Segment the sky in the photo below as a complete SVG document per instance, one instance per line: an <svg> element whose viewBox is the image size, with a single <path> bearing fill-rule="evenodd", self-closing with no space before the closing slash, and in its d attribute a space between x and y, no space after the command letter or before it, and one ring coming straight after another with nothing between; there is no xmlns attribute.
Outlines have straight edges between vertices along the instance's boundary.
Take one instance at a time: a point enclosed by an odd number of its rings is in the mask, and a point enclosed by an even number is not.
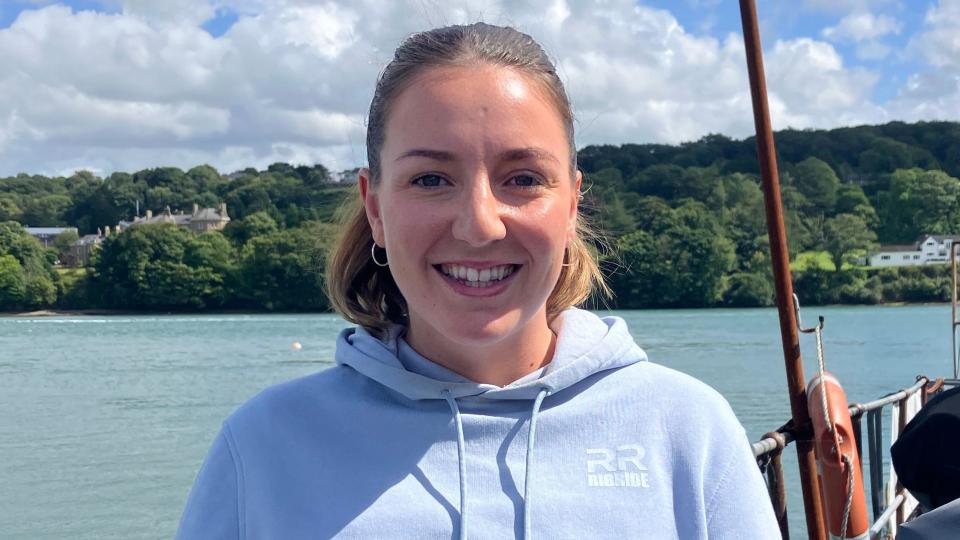
<svg viewBox="0 0 960 540"><path fill-rule="evenodd" d="M21 173L59 175L86 169L100 175L159 166L189 167L208 163L224 173L276 163L323 164L334 172L365 165L365 117L378 75L404 36L438 26L479 21L513 26L537 38L554 60L575 109L577 144L681 143L715 132L738 138L750 136L753 128L737 0L83 0L0 0L0 177ZM919 120L960 120L960 0L758 0L773 127L805 129Z"/></svg>

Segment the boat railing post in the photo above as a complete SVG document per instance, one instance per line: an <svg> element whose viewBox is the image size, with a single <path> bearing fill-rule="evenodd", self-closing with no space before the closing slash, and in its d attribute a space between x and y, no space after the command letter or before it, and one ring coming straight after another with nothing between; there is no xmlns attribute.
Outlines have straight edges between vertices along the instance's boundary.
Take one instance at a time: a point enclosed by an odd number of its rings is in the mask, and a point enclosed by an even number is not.
<svg viewBox="0 0 960 540"><path fill-rule="evenodd" d="M952 346L951 358L953 370L953 378L956 379L960 378L960 358L958 358L957 339L957 329L960 324L957 320L958 296L958 250L960 250L960 242L954 241L951 245L951 258L952 292L951 296L952 300L952 322L951 326Z"/></svg>
<svg viewBox="0 0 960 540"><path fill-rule="evenodd" d="M755 0L740 0L740 9L755 125L760 174L765 206L775 293L779 319L792 418L797 430L797 454L808 536L812 540L826 540L827 533L811 432L811 424L807 407L805 384L796 317L792 306L793 296L792 279L789 264L789 253L785 229L773 134L770 118Z"/></svg>
<svg viewBox="0 0 960 540"><path fill-rule="evenodd" d="M907 414L908 410L907 403L911 396L908 395L899 400L898 405L899 410L898 421L898 435L902 434L907 424ZM905 504L901 504L896 511L896 524L898 525L906 521L907 517L908 517L905 512ZM902 485L898 476L897 482L895 488L896 495L905 494L905 487Z"/></svg>
<svg viewBox="0 0 960 540"><path fill-rule="evenodd" d="M862 421L863 415L862 411L851 416L851 421L853 422L854 436L857 449L859 465L860 465L860 470L863 471L863 462L862 427Z"/></svg>
<svg viewBox="0 0 960 540"><path fill-rule="evenodd" d="M879 520L885 509L883 496L884 482L883 478L882 441L882 415L883 407L867 411L868 445L871 488L871 498L874 521Z"/></svg>
<svg viewBox="0 0 960 540"><path fill-rule="evenodd" d="M781 533L783 540L789 540L789 529L787 509L787 501L782 462L782 453L787 443L785 436L781 432L774 431L764 434L763 439L772 439L777 442L775 447L764 455L768 492Z"/></svg>

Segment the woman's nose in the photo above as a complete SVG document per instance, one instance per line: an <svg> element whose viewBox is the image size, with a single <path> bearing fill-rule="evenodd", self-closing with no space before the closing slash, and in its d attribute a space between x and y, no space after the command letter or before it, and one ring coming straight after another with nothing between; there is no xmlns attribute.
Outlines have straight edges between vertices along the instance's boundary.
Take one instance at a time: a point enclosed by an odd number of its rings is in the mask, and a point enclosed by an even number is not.
<svg viewBox="0 0 960 540"><path fill-rule="evenodd" d="M506 232L501 213L501 204L492 191L488 180L484 178L478 182L463 194L463 199L454 221L453 234L456 239L467 243L472 246L479 247L504 238Z"/></svg>

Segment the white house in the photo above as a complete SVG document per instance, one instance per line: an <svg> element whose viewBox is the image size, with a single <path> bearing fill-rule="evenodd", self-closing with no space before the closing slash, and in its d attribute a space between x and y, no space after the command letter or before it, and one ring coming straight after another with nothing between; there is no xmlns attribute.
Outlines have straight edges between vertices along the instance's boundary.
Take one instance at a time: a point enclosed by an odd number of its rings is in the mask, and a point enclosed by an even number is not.
<svg viewBox="0 0 960 540"><path fill-rule="evenodd" d="M902 266L932 264L944 263L949 262L953 242L960 241L960 236L922 235L911 245L882 245L877 252L870 254L866 261L867 266Z"/></svg>

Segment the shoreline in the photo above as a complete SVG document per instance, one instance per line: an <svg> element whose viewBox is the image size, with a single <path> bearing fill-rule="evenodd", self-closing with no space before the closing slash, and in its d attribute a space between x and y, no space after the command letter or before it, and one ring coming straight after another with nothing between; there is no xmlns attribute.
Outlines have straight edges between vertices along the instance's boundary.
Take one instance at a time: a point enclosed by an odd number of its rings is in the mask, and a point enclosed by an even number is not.
<svg viewBox="0 0 960 540"><path fill-rule="evenodd" d="M155 310L85 309L54 309L23 311L0 311L0 318L58 317L81 316L178 315L250 315L273 314L281 315L288 314L337 314L333 311L275 311L253 310L203 310L197 311ZM759 309L776 309L776 305L766 306L738 307L734 306L703 306L636 308L583 308L592 311L648 311L679 310L736 310ZM875 304L845 304L801 305L805 309L820 307L889 307L950 305L950 302L890 302Z"/></svg>

